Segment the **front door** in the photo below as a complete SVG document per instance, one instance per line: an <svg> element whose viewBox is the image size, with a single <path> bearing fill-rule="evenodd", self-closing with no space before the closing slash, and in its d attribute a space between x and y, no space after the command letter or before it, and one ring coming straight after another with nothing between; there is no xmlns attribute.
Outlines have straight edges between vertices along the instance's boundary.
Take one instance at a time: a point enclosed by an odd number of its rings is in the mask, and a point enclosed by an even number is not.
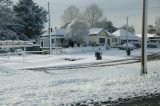
<svg viewBox="0 0 160 106"><path fill-rule="evenodd" d="M43 45L43 41L41 41L41 47L45 46Z"/></svg>
<svg viewBox="0 0 160 106"><path fill-rule="evenodd" d="M109 38L108 40L107 38L107 42L108 46L112 45L109 43L111 43Z"/></svg>

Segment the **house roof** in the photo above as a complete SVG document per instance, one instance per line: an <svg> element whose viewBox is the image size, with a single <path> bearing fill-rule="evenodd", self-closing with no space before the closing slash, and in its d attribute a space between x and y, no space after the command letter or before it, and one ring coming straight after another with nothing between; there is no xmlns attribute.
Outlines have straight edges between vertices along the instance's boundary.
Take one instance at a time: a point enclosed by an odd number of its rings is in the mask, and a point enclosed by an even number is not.
<svg viewBox="0 0 160 106"><path fill-rule="evenodd" d="M66 28L57 28L53 30L52 35L63 35L64 36L66 30L64 29Z"/></svg>
<svg viewBox="0 0 160 106"><path fill-rule="evenodd" d="M111 33L106 30L102 28L90 28L89 31L89 35L99 34L101 31L105 31L108 35L109 36L113 36L112 33Z"/></svg>
<svg viewBox="0 0 160 106"><path fill-rule="evenodd" d="M147 36L148 38L153 37L160 37L160 36L159 36L155 34L148 34L147 32ZM142 34L136 34L137 37L141 38L142 36Z"/></svg>
<svg viewBox="0 0 160 106"><path fill-rule="evenodd" d="M64 36L65 32L65 28L57 28L52 31L54 32L51 32L51 36ZM43 37L48 36L48 32L46 32L42 35L40 36Z"/></svg>
<svg viewBox="0 0 160 106"><path fill-rule="evenodd" d="M138 39L138 36L137 38L136 34L129 32L127 32L127 31L123 29L120 29L118 30L113 33L111 33L117 37L120 37L125 39L127 34L128 34L128 39Z"/></svg>

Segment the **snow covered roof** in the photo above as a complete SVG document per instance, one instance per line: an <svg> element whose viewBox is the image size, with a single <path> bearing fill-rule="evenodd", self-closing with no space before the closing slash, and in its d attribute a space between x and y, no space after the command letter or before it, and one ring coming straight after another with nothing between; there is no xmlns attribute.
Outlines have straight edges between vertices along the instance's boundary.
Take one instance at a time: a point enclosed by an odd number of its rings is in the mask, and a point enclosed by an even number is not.
<svg viewBox="0 0 160 106"><path fill-rule="evenodd" d="M113 36L112 33L111 33L106 30L102 28L90 28L89 31L89 35L99 34L101 31L105 31L108 35L109 36Z"/></svg>
<svg viewBox="0 0 160 106"><path fill-rule="evenodd" d="M66 28L58 28L54 29L51 35L60 35L64 36L66 30L64 29Z"/></svg>
<svg viewBox="0 0 160 106"><path fill-rule="evenodd" d="M89 31L90 36L92 34L97 34L103 30L102 28L90 28Z"/></svg>
<svg viewBox="0 0 160 106"><path fill-rule="evenodd" d="M118 30L113 33L111 33L117 37L120 37L125 39L126 38L126 34L128 34L128 39L138 39L138 38L134 33L128 32L127 31L123 29L120 29Z"/></svg>
<svg viewBox="0 0 160 106"><path fill-rule="evenodd" d="M54 32L51 32L51 35L54 36L64 36L66 30L64 29L66 28L56 28L52 31ZM42 35L40 36L43 37L48 36L48 32L46 32Z"/></svg>
<svg viewBox="0 0 160 106"><path fill-rule="evenodd" d="M160 36L159 36L155 34L147 34L147 36L148 38L153 37L160 37ZM137 37L141 38L142 36L142 34L136 34Z"/></svg>

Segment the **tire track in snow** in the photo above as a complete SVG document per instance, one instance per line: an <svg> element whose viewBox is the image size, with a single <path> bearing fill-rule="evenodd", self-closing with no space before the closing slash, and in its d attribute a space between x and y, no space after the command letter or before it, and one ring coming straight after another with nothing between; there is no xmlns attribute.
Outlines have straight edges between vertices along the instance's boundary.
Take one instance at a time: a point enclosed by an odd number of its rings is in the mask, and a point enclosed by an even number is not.
<svg viewBox="0 0 160 106"><path fill-rule="evenodd" d="M41 71L45 72L46 73L50 74L52 73L48 71L51 70L59 70L74 69L88 68L95 67L101 67L114 66L126 64L130 64L137 63L141 61L141 57L139 56L129 59L113 60L114 61L110 60L112 61L106 61L94 63L83 64L73 65L58 66L56 67L57 66L53 67L48 67L32 68L23 69L26 70ZM160 60L160 52L156 53L153 53L149 55L148 56L148 61Z"/></svg>

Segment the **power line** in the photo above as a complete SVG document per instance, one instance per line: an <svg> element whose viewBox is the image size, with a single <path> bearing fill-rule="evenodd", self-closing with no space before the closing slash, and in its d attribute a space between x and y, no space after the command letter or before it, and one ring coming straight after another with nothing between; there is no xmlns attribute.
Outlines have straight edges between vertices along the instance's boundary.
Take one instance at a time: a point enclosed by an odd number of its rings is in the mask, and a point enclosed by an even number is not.
<svg viewBox="0 0 160 106"><path fill-rule="evenodd" d="M142 8L101 8L101 9L114 10L114 11L121 10L142 10ZM62 6L65 7L63 6L68 7L72 5L73 4L69 5L56 3L51 2L51 5L57 6L61 7L59 6ZM160 7L148 7L148 9L160 9ZM76 6L79 8L85 9L87 7L80 6Z"/></svg>

